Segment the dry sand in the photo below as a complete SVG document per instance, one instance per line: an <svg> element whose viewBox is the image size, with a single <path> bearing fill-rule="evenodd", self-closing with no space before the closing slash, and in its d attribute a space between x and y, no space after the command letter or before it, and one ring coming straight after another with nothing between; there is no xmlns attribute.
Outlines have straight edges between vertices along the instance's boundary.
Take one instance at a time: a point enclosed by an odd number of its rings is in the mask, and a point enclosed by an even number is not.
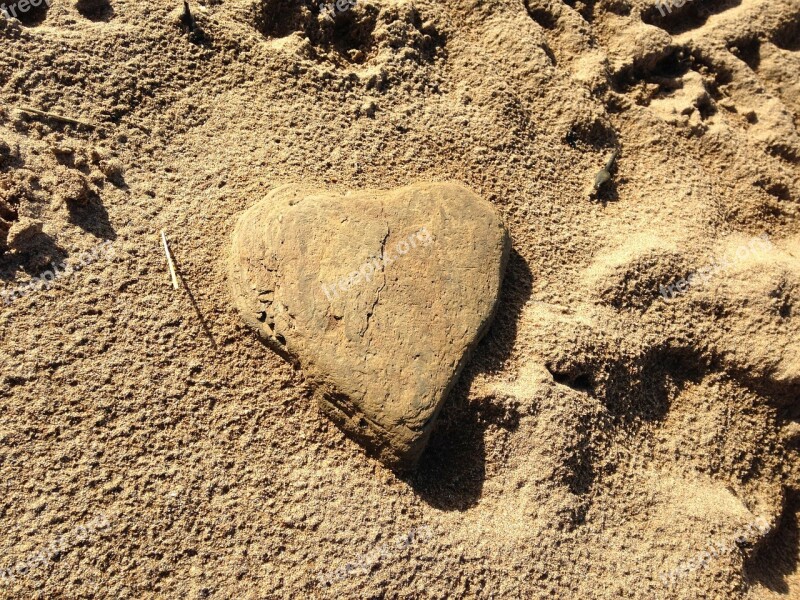
<svg viewBox="0 0 800 600"><path fill-rule="evenodd" d="M0 596L10 598L800 598L798 519L800 515L800 220L800 3L796 0L692 0L663 18L650 0L473 0L429 1L361 0L331 23L301 0L209 0L191 3L196 25L183 24L178 1L54 1L24 14L24 23L0 17L0 243L0 274L9 292L63 260L67 270L46 288L0 306ZM416 477L399 479L317 413L304 377L258 341L232 308L226 280L226 258L236 217L277 185L294 183L334 189L389 188L421 180L462 182L496 205L508 226L513 248L496 320L447 402ZM621 150L610 179L593 198L585 193L614 148ZM172 290L159 235L166 228L182 288ZM21 105L89 122L89 128L19 111ZM691 273L700 273L669 303L658 292Z"/></svg>

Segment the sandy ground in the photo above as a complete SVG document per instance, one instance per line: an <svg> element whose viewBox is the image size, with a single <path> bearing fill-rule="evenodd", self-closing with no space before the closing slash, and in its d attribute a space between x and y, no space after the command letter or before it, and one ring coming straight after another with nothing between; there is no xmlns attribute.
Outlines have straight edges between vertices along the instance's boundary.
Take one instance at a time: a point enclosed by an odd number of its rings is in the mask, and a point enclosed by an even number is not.
<svg viewBox="0 0 800 600"><path fill-rule="evenodd" d="M183 22L178 1L55 0L0 22L0 286L0 587L3 598L799 598L800 438L800 133L800 3L796 0L693 0L663 16L649 0L456 0L449 1L361 0L330 22L302 0L209 0L191 3L194 23ZM462 182L496 205L514 244L496 320L446 404L417 475L399 479L317 413L307 381L248 331L230 303L225 262L235 218L275 186L292 182L333 189L388 188L423 180ZM167 231L180 275L180 290L170 287L159 230ZM614 149L620 150L609 181L592 197L586 191ZM81 120L85 126L19 110L23 106Z"/></svg>

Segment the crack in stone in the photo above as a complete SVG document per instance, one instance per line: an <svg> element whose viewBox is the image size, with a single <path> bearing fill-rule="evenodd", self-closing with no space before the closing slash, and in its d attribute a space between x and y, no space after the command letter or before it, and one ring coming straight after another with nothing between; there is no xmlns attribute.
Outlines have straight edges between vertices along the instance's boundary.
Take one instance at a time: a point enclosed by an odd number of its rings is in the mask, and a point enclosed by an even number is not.
<svg viewBox="0 0 800 600"><path fill-rule="evenodd" d="M385 262L382 266L383 280L381 287L377 290L375 298L371 308L367 313L365 328L360 333L360 337L363 337L369 327L371 317L374 313L374 311L380 299L381 292L382 292L386 285L386 275ZM381 243L381 248L379 256L379 260L383 262L386 243L390 234L390 227L388 221L386 221L386 233Z"/></svg>

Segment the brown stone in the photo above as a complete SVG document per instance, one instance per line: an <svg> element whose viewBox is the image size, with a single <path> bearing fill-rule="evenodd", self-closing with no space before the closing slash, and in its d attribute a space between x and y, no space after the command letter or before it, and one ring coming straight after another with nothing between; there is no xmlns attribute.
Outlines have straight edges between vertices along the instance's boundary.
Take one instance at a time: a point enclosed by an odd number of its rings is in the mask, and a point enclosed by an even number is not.
<svg viewBox="0 0 800 600"><path fill-rule="evenodd" d="M230 264L230 280L234 300L245 321L275 350L301 366L314 385L318 406L338 425L389 466L403 471L413 468L427 443L435 418L467 359L492 319L510 246L508 235L492 205L461 185L450 183L422 183L390 191L359 191L343 195L288 186L277 189L243 214L234 232Z"/></svg>
<svg viewBox="0 0 800 600"><path fill-rule="evenodd" d="M71 205L84 205L89 202L90 190L86 176L76 170L62 167L57 171L58 181L57 195L59 204L64 203Z"/></svg>

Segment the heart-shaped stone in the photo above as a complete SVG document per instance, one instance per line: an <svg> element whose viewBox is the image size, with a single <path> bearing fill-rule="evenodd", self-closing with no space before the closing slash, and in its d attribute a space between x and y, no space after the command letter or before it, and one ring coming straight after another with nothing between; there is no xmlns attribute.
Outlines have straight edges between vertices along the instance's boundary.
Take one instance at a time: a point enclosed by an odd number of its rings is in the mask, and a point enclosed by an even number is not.
<svg viewBox="0 0 800 600"><path fill-rule="evenodd" d="M299 364L313 383L315 397L321 409L340 427L390 467L403 471L414 467L427 442L435 419L458 374L493 317L510 246L508 235L492 205L461 185L450 183L421 183L389 191L360 191L342 195L290 186L280 187L243 214L235 230L230 258L230 281L234 300L245 321L283 356Z"/></svg>

